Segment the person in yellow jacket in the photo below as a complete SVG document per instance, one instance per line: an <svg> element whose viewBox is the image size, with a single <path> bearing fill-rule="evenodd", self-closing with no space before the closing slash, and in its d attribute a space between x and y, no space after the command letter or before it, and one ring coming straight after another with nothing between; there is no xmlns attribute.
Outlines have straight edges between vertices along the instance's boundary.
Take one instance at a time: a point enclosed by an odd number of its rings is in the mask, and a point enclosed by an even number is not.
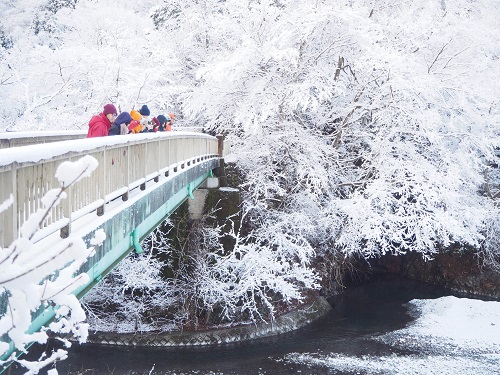
<svg viewBox="0 0 500 375"><path fill-rule="evenodd" d="M132 110L130 113L132 120L129 126L128 125L129 133L130 133L134 134L139 133L143 130L143 126L140 122L142 118L142 115L136 110Z"/></svg>

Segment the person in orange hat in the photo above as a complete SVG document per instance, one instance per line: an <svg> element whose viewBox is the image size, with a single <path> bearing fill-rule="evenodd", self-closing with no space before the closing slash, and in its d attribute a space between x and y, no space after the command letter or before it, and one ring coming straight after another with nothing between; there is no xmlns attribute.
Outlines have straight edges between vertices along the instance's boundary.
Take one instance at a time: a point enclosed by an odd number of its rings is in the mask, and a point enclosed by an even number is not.
<svg viewBox="0 0 500 375"><path fill-rule="evenodd" d="M169 113L169 119L167 119L168 121L166 125L166 131L171 131L173 122L174 122L175 116L173 113Z"/></svg>

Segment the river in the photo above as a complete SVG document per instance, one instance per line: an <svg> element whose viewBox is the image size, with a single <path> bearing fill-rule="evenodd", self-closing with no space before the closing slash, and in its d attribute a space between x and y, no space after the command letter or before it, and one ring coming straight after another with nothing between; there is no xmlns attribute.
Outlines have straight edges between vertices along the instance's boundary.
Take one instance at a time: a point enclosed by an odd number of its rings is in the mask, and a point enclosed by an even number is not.
<svg viewBox="0 0 500 375"><path fill-rule="evenodd" d="M356 370L334 370L312 361L301 362L295 359L301 353L321 357L335 355L358 358L369 357L392 357L413 355L412 351L397 349L371 338L375 336L403 328L413 319L408 312L408 308L405 304L412 299L435 298L451 294L442 289L413 281L394 279L385 279L350 288L341 296L330 301L334 308L331 312L319 320L299 330L275 337L215 347L167 348L127 348L90 345L75 345L69 351L69 358L57 364L58 374L163 374L167 375L198 374L236 374L240 375L253 374L360 374L372 373Z"/></svg>

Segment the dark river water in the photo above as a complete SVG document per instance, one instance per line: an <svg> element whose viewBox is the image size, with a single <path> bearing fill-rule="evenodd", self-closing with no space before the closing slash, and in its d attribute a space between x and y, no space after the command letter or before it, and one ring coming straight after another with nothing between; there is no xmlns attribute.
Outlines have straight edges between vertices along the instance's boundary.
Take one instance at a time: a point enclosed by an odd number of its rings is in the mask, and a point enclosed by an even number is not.
<svg viewBox="0 0 500 375"><path fill-rule="evenodd" d="M402 328L413 320L405 304L413 298L435 298L451 294L442 289L411 281L394 279L385 279L350 288L342 296L330 301L334 308L328 315L302 329L275 337L214 347L168 348L127 348L91 345L75 345L69 349L69 358L57 364L58 374L178 374L321 374L325 373L340 374L350 374L350 372L329 372L323 368L315 368L309 364L297 364L286 360L286 356L292 353L318 353L322 355L330 355L334 353L351 356L379 356L411 354L407 351L403 352L380 342L367 339L375 334L381 334Z"/></svg>

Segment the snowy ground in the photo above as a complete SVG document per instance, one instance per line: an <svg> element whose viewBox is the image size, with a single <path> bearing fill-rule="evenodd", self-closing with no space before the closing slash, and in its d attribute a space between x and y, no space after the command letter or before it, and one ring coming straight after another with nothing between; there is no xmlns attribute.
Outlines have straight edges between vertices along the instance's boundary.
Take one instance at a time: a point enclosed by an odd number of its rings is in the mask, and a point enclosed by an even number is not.
<svg viewBox="0 0 500 375"><path fill-rule="evenodd" d="M316 353L293 353L285 356L285 362L305 365L316 370L320 373L387 374L472 374L479 375L500 374L500 302L474 300L449 296L431 300L412 300L410 304L411 312L419 317L406 328L388 333L381 336L372 337L368 339L381 341L397 349L406 350L412 354L404 355L377 356L371 355L356 357L337 354L324 355Z"/></svg>

